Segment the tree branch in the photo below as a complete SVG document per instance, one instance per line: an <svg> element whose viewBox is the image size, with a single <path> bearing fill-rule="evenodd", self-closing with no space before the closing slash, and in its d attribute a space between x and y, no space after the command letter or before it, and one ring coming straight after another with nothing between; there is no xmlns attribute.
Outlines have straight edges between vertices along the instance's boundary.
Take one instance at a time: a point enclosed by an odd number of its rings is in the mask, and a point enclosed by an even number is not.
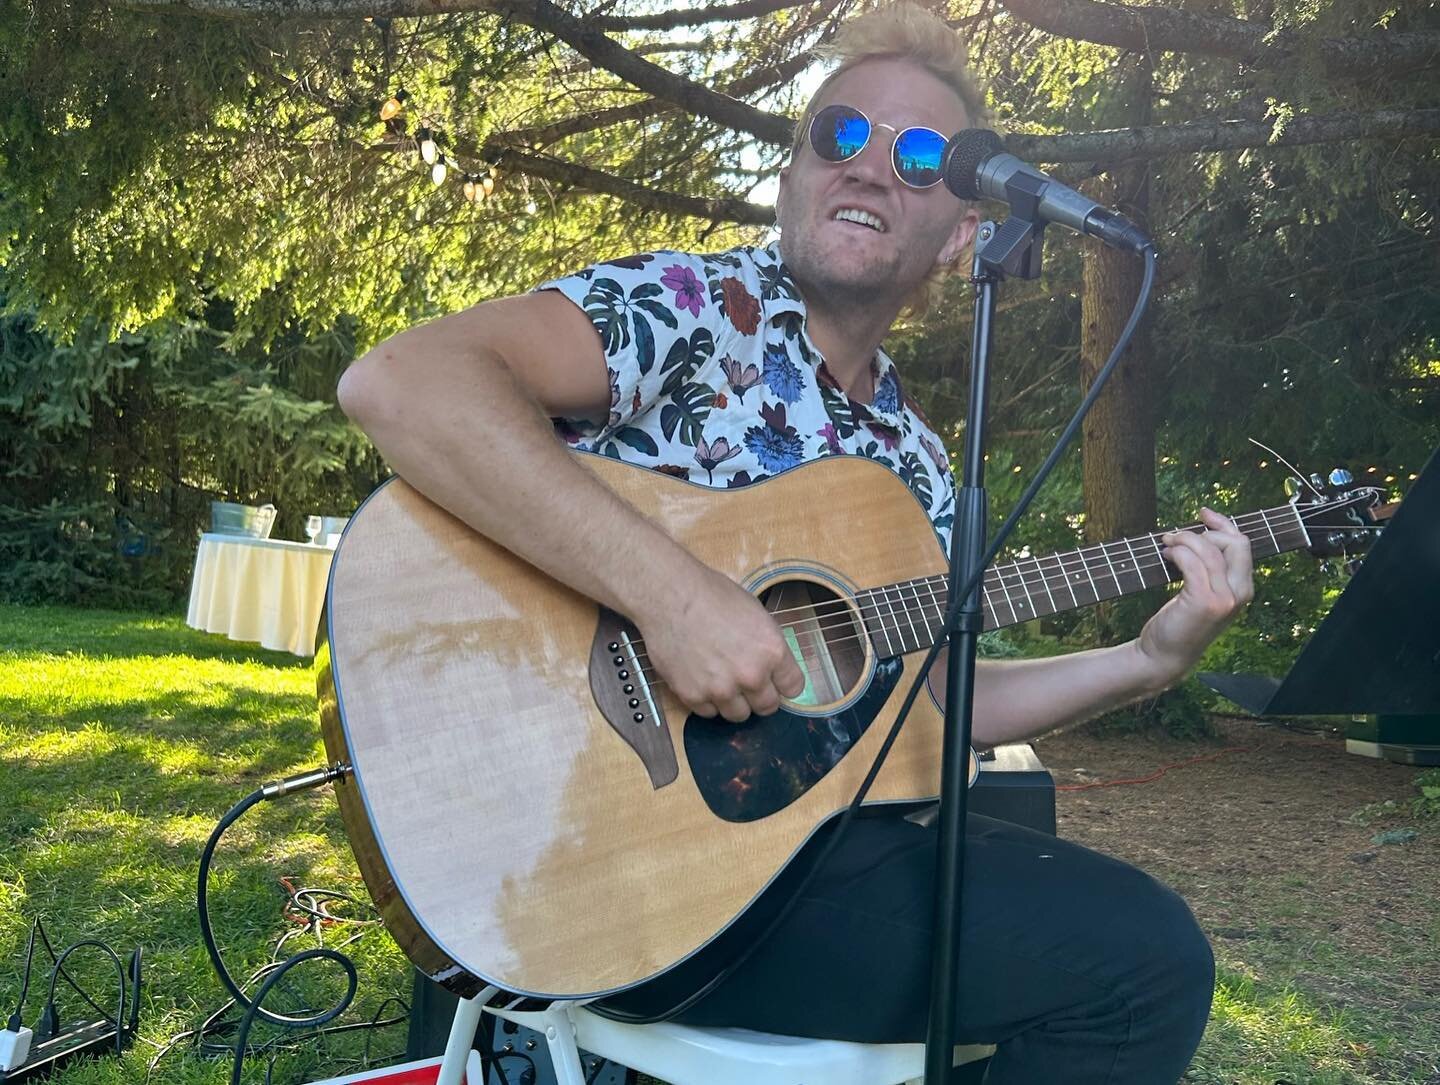
<svg viewBox="0 0 1440 1085"><path fill-rule="evenodd" d="M159 13L190 12L196 14L226 18L315 19L405 18L467 12L495 13L498 9L493 0L118 0L115 6L131 10Z"/></svg>
<svg viewBox="0 0 1440 1085"><path fill-rule="evenodd" d="M745 225L771 225L774 221L774 208L734 198L711 199L655 190L612 175L555 159L531 155L508 149L498 149L494 158L531 176L566 184L591 192L615 196L637 206L673 214L682 214L713 221L727 221Z"/></svg>
<svg viewBox="0 0 1440 1085"><path fill-rule="evenodd" d="M696 8L682 8L641 16L600 16L587 21L598 29L608 32L617 32L641 29L671 29L683 26L694 26L723 21L732 21L754 17L793 7L802 6L810 0L741 0L735 3Z"/></svg>
<svg viewBox="0 0 1440 1085"><path fill-rule="evenodd" d="M763 111L657 66L546 0L122 0L123 6L148 11L189 11L208 15L324 18L378 16L403 17L462 11L481 11L503 16L555 36L600 67L610 71L640 89L692 113L781 146L789 142L793 119Z"/></svg>
<svg viewBox="0 0 1440 1085"><path fill-rule="evenodd" d="M553 158L528 154L492 140L477 147L457 147L459 154L495 163L530 176L572 186L590 192L611 195L643 208L667 213L687 215L712 221L727 221L745 225L771 225L774 221L774 207L756 204L736 198L711 199L657 190L617 176ZM383 149L393 151L400 148L385 144Z"/></svg>
<svg viewBox="0 0 1440 1085"><path fill-rule="evenodd" d="M1280 30L1244 20L1188 12L1165 7L1137 7L1094 0L1000 0L1018 18L1049 33L1146 53L1168 51L1233 57L1258 66L1272 66L1313 50L1331 71L1362 73L1381 65L1425 67L1440 61L1440 34L1379 32L1344 38L1308 39L1292 30Z"/></svg>
<svg viewBox="0 0 1440 1085"><path fill-rule="evenodd" d="M642 120L652 115L672 111L675 107L654 98L647 98L629 104L575 115L547 124L491 134L491 142L516 147L524 146L539 147L551 144L572 135L603 128L630 120Z"/></svg>
<svg viewBox="0 0 1440 1085"><path fill-rule="evenodd" d="M1178 154L1276 146L1293 146L1356 139L1398 139L1413 136L1440 136L1440 109L1414 109L1292 117L1282 125L1268 121L1203 121L1057 136L1009 136L1005 142L1006 149L1022 158L1049 163L1095 161L1108 163Z"/></svg>
<svg viewBox="0 0 1440 1085"><path fill-rule="evenodd" d="M630 120L642 120L654 115L674 112L678 107L654 97L621 106L580 114L547 124L492 135L492 139L513 146L544 146L570 136L607 127ZM792 79L812 62L809 53L803 52L770 67L758 70L725 86L722 93L736 97L748 95L770 84Z"/></svg>
<svg viewBox="0 0 1440 1085"><path fill-rule="evenodd" d="M707 48L709 43L702 41L680 41L655 42L629 47L638 55L647 56L659 53L696 51ZM581 74L593 70L594 64L587 60L582 60L560 69L560 75L569 76Z"/></svg>
<svg viewBox="0 0 1440 1085"><path fill-rule="evenodd" d="M476 10L507 16L536 29L552 33L592 61L665 102L775 145L787 145L795 122L791 118L761 110L658 67L545 0L128 0L126 6L147 10L189 10L208 14L329 17ZM1440 134L1440 108L1292 117L1284 122L1232 120L1207 121L1058 136L1011 136L1006 148L1023 157L1050 163L1089 161L1113 162L1175 154L1270 146L1290 146L1361 138L1389 139ZM1159 12L1157 27L1171 33L1203 24L1236 36L1248 24L1156 8L1143 10L1086 0L1044 0L1073 19L1092 12L1136 23L1149 35L1145 13ZM1023 18L1028 10L1039 20L1044 9L1038 0L1001 0ZM1436 37L1431 35L1392 35L1389 40ZM1062 32L1078 33L1073 26Z"/></svg>
<svg viewBox="0 0 1440 1085"><path fill-rule="evenodd" d="M496 10L536 29L550 32L580 53L633 85L698 116L704 117L736 130L748 132L768 142L782 145L789 141L794 122L791 118L763 111L650 63L547 0L489 0Z"/></svg>

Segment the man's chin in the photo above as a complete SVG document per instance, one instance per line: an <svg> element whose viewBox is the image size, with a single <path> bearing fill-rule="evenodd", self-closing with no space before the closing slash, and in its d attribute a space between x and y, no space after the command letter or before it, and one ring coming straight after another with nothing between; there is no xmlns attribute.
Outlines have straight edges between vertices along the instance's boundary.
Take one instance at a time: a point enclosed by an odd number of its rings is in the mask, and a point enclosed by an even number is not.
<svg viewBox="0 0 1440 1085"><path fill-rule="evenodd" d="M873 297L877 300L895 293L900 284L901 270L898 261L883 261L877 260L859 261L841 258L833 261L817 274L817 284L823 289L835 294L853 298Z"/></svg>
<svg viewBox="0 0 1440 1085"><path fill-rule="evenodd" d="M793 253L785 248L785 238L781 237L782 255L810 305L842 301L847 304L862 303L882 303L891 298L908 296L909 290L900 286L906 271L898 253L892 251L864 251L860 245L799 245Z"/></svg>

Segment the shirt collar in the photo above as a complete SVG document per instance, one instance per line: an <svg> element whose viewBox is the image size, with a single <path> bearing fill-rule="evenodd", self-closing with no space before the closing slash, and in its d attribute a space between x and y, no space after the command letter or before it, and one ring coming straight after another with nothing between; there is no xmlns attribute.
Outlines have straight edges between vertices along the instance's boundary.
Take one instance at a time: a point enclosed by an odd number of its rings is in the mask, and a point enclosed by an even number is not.
<svg viewBox="0 0 1440 1085"><path fill-rule="evenodd" d="M784 315L806 315L806 309L798 288L784 263L778 240L753 251L764 287L765 321L772 324ZM904 394L897 369L884 349L877 349L872 365L875 394L870 404L849 400L857 412L878 424L898 431L902 429ZM812 345L807 352L818 359L819 353ZM833 382L825 382L823 371L818 377L834 389Z"/></svg>
<svg viewBox="0 0 1440 1085"><path fill-rule="evenodd" d="M798 287L784 263L777 239L766 246L753 250L753 257L759 271L763 290L763 301L767 322L772 322L784 314L805 314L805 306Z"/></svg>

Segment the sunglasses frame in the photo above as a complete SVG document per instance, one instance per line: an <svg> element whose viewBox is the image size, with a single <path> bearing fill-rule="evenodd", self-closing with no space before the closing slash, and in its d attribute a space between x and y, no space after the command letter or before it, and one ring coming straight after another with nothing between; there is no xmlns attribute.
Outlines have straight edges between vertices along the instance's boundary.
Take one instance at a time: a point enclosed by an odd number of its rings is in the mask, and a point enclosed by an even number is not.
<svg viewBox="0 0 1440 1085"><path fill-rule="evenodd" d="M947 141L944 135L933 128L917 125L898 130L892 125L872 121L867 114L858 108L840 103L830 103L813 114L807 127L807 141L813 153L823 162L833 165L843 164L859 156L869 144L876 128L885 128L894 133L889 156L891 166L898 180L907 187L921 192L932 188L943 180L943 172L938 166L936 179L926 184L915 184L904 177L897 162L898 144L905 134L912 131L926 132L938 137L943 148ZM864 120L868 128L864 142L850 155L837 159L828 158L820 152L815 140L815 127L817 122L826 111L833 109L847 110Z"/></svg>

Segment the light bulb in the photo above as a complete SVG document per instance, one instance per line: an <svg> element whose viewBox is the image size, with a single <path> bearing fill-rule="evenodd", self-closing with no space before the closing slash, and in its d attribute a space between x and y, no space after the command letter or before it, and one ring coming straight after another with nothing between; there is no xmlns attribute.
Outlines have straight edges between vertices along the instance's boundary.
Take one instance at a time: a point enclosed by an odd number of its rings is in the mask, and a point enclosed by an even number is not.
<svg viewBox="0 0 1440 1085"><path fill-rule="evenodd" d="M433 183L437 185L443 183L447 173L447 161L442 154L435 161L433 165L431 174Z"/></svg>
<svg viewBox="0 0 1440 1085"><path fill-rule="evenodd" d="M427 126L417 131L417 138L422 159L427 164L432 165L436 163L438 155L438 146L431 131Z"/></svg>
<svg viewBox="0 0 1440 1085"><path fill-rule="evenodd" d="M404 89L400 89L383 104L378 115L382 121L391 120L403 110L408 94Z"/></svg>
<svg viewBox="0 0 1440 1085"><path fill-rule="evenodd" d="M462 189L465 199L470 202L475 203L479 189L473 176L467 176L463 184Z"/></svg>
<svg viewBox="0 0 1440 1085"><path fill-rule="evenodd" d="M487 197L493 193L495 185L495 179L488 170L482 177L480 182L484 195Z"/></svg>

